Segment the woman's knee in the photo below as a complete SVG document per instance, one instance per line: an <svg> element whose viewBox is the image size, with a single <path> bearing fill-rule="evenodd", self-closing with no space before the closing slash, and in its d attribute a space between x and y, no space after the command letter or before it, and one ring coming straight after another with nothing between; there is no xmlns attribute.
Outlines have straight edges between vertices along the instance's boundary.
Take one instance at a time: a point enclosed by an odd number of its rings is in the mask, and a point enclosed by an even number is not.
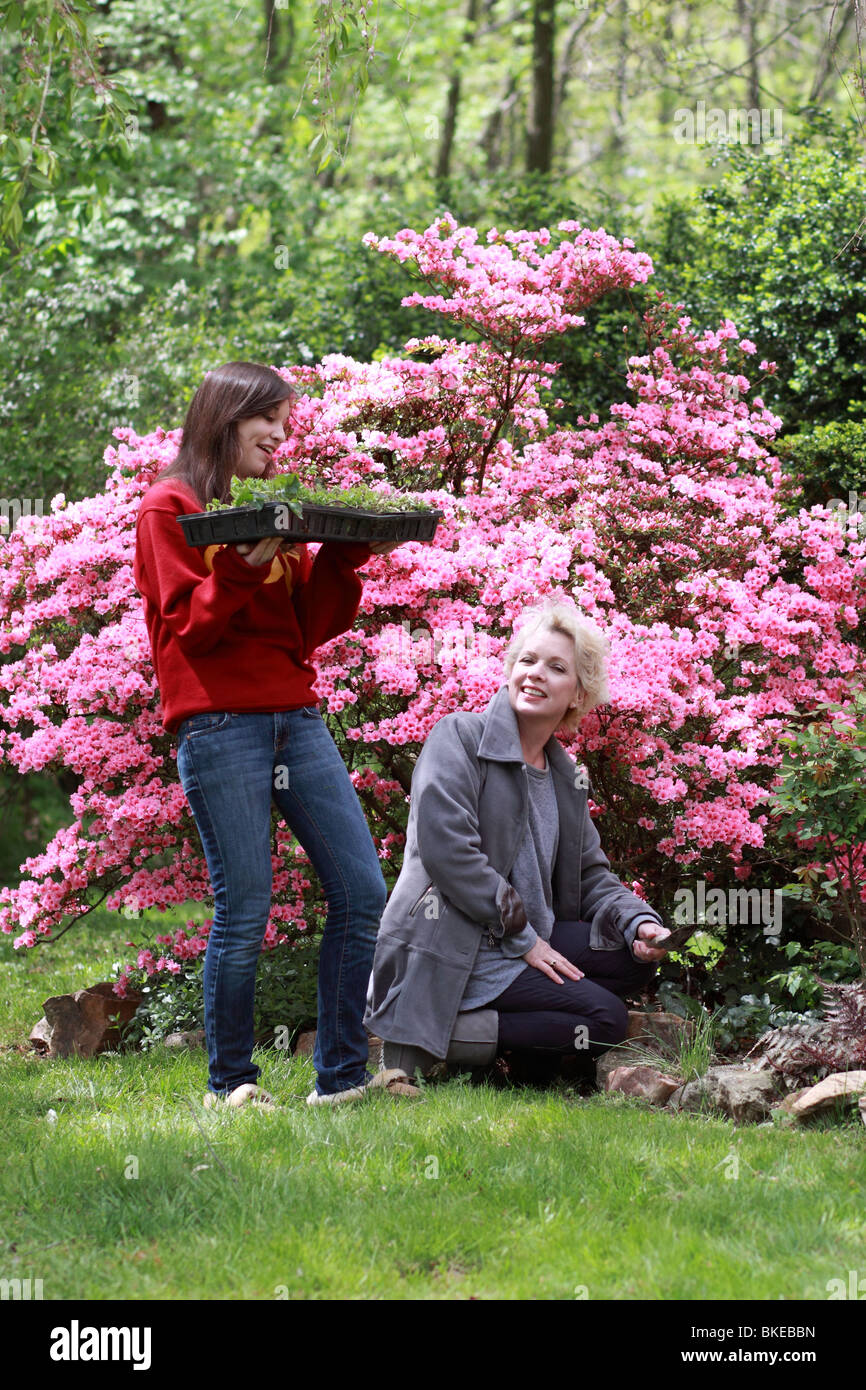
<svg viewBox="0 0 866 1390"><path fill-rule="evenodd" d="M237 896L214 893L215 910L208 939L233 950L254 952L260 949L270 916L272 901L270 893L265 894L258 890L250 894Z"/></svg>
<svg viewBox="0 0 866 1390"><path fill-rule="evenodd" d="M366 888L369 913L378 920L381 916L387 903L388 891L387 886L381 871L377 869L376 873L372 875Z"/></svg>
<svg viewBox="0 0 866 1390"><path fill-rule="evenodd" d="M229 873L228 882L214 886L214 900L225 917L244 926L250 933L254 933L260 923L263 933L271 911L273 882L271 873L263 871L259 879L246 874Z"/></svg>
<svg viewBox="0 0 866 1390"><path fill-rule="evenodd" d="M611 1045L619 1043L626 1038L628 1027L628 1011L624 1001L611 993L599 1005L593 1017L591 1031L591 1041Z"/></svg>
<svg viewBox="0 0 866 1390"><path fill-rule="evenodd" d="M387 902L387 886L377 863L370 868L343 876L339 885L334 885L330 892L326 894L329 910L336 913L345 912L356 919L378 924Z"/></svg>

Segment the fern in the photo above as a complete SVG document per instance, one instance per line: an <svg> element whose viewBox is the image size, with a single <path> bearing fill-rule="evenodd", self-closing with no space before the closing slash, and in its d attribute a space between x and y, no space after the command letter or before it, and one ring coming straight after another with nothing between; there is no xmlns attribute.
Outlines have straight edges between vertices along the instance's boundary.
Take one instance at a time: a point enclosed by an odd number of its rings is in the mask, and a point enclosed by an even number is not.
<svg viewBox="0 0 866 1390"><path fill-rule="evenodd" d="M757 1054L759 1066L768 1066L787 1076L802 1076L816 1072L824 1076L831 1072L866 1068L866 980L849 983L831 983L819 979L822 992L822 1017L788 1025L764 1033L747 1055Z"/></svg>

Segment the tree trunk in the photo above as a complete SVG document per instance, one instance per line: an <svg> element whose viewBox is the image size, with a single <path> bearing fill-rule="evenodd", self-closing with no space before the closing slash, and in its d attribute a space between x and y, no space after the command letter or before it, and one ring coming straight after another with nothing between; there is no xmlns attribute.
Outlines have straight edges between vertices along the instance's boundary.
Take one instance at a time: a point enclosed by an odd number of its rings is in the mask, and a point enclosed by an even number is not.
<svg viewBox="0 0 866 1390"><path fill-rule="evenodd" d="M449 177L451 161L461 90L461 76L459 59L455 66L449 86L441 138L439 146L435 177L437 183L444 181ZM463 44L469 48L474 42L476 34L479 0L467 0L466 21L463 37Z"/></svg>
<svg viewBox="0 0 866 1390"><path fill-rule="evenodd" d="M855 13L854 4L849 0L836 33L828 32L827 39L822 51L818 66L809 96L809 102L816 104L821 100L823 91L834 65L835 53L839 42L845 33Z"/></svg>
<svg viewBox="0 0 866 1390"><path fill-rule="evenodd" d="M628 54L629 20L628 0L620 0L618 8L618 52L611 126L611 137L609 143L609 152L615 164L622 165L626 143L628 104Z"/></svg>
<svg viewBox="0 0 866 1390"><path fill-rule="evenodd" d="M587 12L585 17L575 22L568 31L559 64L559 76L557 82L554 107L554 120L558 115L563 108L566 98L568 82L571 74L573 54L579 38L583 31L594 17L592 10Z"/></svg>
<svg viewBox="0 0 866 1390"><path fill-rule="evenodd" d="M512 73L507 80L503 93L487 120L480 142L481 147L485 154L487 173L492 174L498 170L501 164L501 143L503 119L504 114L510 110L517 98L518 93L516 80Z"/></svg>
<svg viewBox="0 0 866 1390"><path fill-rule="evenodd" d="M532 89L527 138L527 170L531 172L550 173L553 148L555 5L555 0L533 0L532 59Z"/></svg>
<svg viewBox="0 0 866 1390"><path fill-rule="evenodd" d="M737 0L737 9L743 40L747 49L748 83L747 104L750 109L761 109L760 78L757 53L758 46L757 29L758 20L756 0Z"/></svg>
<svg viewBox="0 0 866 1390"><path fill-rule="evenodd" d="M857 86L862 99L866 102L866 76L863 65L863 51L866 46L866 3L862 0L850 0L855 16L858 64Z"/></svg>
<svg viewBox="0 0 866 1390"><path fill-rule="evenodd" d="M281 38L283 23L276 6L276 0L263 0L264 40L266 59L264 74L265 78L272 83L276 82L284 72L291 60L293 54L295 35L295 22L291 11L284 10L286 45L281 45Z"/></svg>
<svg viewBox="0 0 866 1390"><path fill-rule="evenodd" d="M674 111L679 104L677 94L668 86L659 88L659 113L658 118L661 129L667 132L670 128ZM666 10L663 22L662 47L665 52L666 73L669 69L667 65L668 55L675 45L675 37L672 19L670 10Z"/></svg>

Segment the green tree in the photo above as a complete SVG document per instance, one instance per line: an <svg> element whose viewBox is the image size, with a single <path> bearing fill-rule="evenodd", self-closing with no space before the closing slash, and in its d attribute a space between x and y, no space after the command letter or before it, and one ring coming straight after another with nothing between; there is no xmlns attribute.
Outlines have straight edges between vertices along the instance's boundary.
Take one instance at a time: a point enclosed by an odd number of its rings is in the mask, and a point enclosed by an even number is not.
<svg viewBox="0 0 866 1390"><path fill-rule="evenodd" d="M781 416L788 433L860 417L866 404L863 381L866 364L866 253L860 237L863 217L862 135L854 118L836 122L828 113L812 110L787 144L770 147L730 144L719 150L712 163L722 165L722 177L691 199L662 200L647 249L664 248L658 275L666 294L684 300L692 317L708 323L729 316L742 334L755 340L760 355L776 361L780 371L764 392L767 405Z"/></svg>
<svg viewBox="0 0 866 1390"><path fill-rule="evenodd" d="M51 190L63 176L95 162L107 148L122 155L135 121L128 116L134 102L121 86L107 78L101 67L94 7L85 0L73 5L65 0L0 0L1 36L0 49L5 77L0 88L0 264L20 243L28 210L41 192ZM67 195L80 213L90 194L74 186Z"/></svg>
<svg viewBox="0 0 866 1390"><path fill-rule="evenodd" d="M781 785L767 806L779 819L779 829L804 845L815 859L797 872L799 883L787 885L783 892L809 902L819 919L827 923L835 936L849 943L857 951L861 970L866 975L866 900L864 896L864 854L866 850L866 693L858 689L847 706L829 704L817 705L814 712L832 713L833 723L813 721L780 740L787 746L781 769Z"/></svg>

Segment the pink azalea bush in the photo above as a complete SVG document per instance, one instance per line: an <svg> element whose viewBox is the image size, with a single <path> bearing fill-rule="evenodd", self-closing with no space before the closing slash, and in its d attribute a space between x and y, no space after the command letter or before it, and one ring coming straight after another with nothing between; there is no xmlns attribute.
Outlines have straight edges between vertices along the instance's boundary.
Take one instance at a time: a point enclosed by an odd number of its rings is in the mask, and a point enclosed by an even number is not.
<svg viewBox="0 0 866 1390"><path fill-rule="evenodd" d="M624 879L651 901L661 903L684 873L747 878L762 861L787 853L765 808L781 757L779 738L795 717L822 701L845 701L863 673L864 654L853 638L866 606L866 539L823 508L799 509L797 488L768 450L781 423L750 390L756 348L729 321L703 333L663 300L645 317L647 352L628 359L627 400L558 430L547 421L557 363L536 356L541 345L584 323L580 311L608 291L647 281L653 266L632 244L565 221L554 230L489 232L484 240L446 216L423 231L366 239L372 249L413 264L429 292L409 296L473 335L472 342L431 336L406 343L403 355L364 365L339 354L283 373L303 391L279 460L306 478L419 490L446 513L432 544L410 544L371 561L355 628L319 650L317 688L363 804L387 874L399 871L412 762L433 723L453 709L481 710L502 682L502 655L522 608L549 595L574 601L610 638L612 701L588 716L564 745L590 769L603 844ZM105 493L73 504L57 496L47 516L23 518L0 550L0 756L20 771L68 769L79 776L70 825L24 865L21 885L0 890L0 926L25 947L98 902L128 912L210 898L208 871L176 771L174 742L163 730L140 602L132 581L135 517L141 495L178 449L179 430L140 436L124 428L107 452ZM320 891L305 856L282 824L275 822L273 906L265 949L301 939L323 917ZM187 923L156 958L145 949L120 982L174 969L206 948L207 926Z"/></svg>

